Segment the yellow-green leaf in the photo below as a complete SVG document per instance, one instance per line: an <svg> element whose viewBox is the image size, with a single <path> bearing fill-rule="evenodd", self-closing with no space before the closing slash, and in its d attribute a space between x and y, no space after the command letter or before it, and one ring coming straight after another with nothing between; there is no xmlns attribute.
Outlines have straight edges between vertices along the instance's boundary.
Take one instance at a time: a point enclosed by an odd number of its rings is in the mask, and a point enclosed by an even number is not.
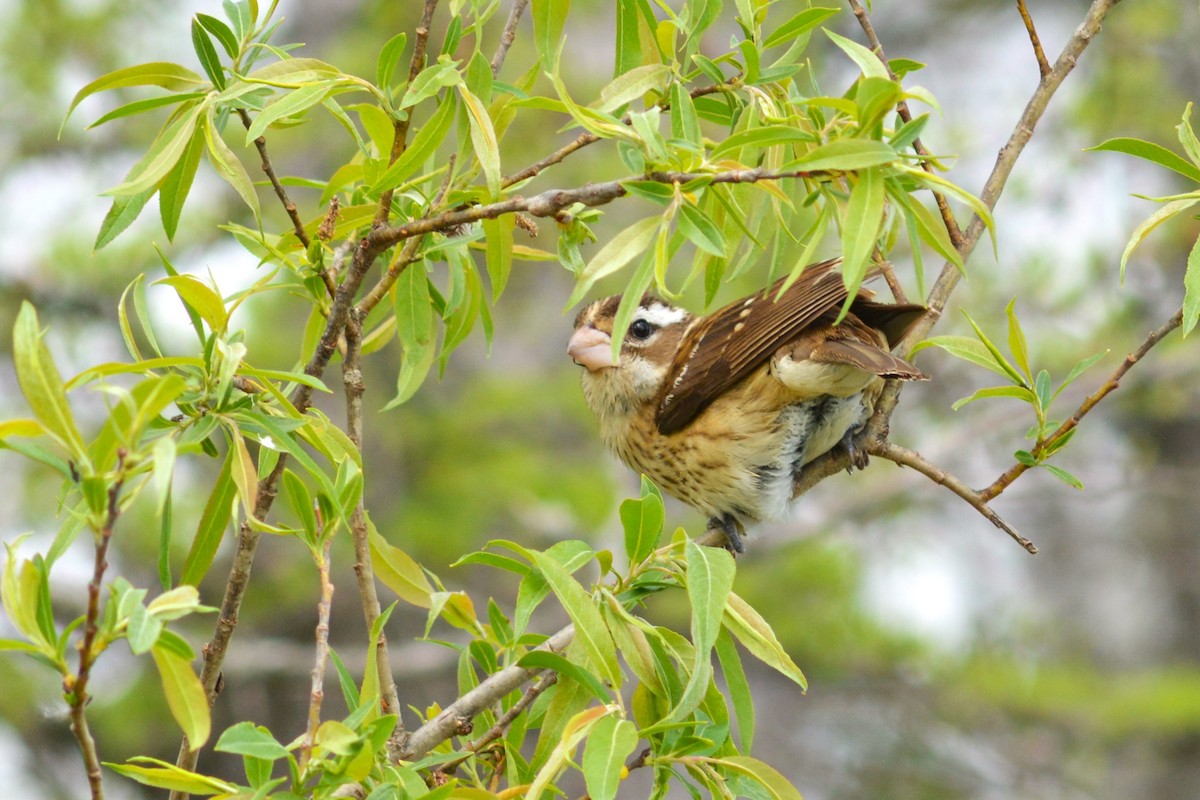
<svg viewBox="0 0 1200 800"><path fill-rule="evenodd" d="M187 737L190 748L194 751L204 745L210 733L211 723L208 703L204 689L191 666L190 661L161 645L156 645L150 649L161 679L165 696L172 715Z"/></svg>

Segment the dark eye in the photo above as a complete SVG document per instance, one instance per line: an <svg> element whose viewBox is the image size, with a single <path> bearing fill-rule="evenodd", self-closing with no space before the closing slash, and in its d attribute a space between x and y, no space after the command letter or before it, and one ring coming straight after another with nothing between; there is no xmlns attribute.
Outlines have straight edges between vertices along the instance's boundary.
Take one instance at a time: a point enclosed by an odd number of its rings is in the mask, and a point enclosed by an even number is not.
<svg viewBox="0 0 1200 800"><path fill-rule="evenodd" d="M636 319L630 324L629 331L630 335L635 339L644 341L650 337L655 331L655 326L644 319Z"/></svg>

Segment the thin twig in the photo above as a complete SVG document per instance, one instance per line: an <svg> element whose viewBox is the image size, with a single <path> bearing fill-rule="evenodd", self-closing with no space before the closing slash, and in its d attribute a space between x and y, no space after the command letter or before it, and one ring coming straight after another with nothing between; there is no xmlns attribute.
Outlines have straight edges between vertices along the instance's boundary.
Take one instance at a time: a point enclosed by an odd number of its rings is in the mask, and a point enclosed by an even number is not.
<svg viewBox="0 0 1200 800"><path fill-rule="evenodd" d="M1025 0L1016 0L1018 10L1028 32L1038 66L1040 76L1045 77L1051 71L1051 67L1047 59L1031 16L1028 11Z"/></svg>
<svg viewBox="0 0 1200 800"><path fill-rule="evenodd" d="M421 70L425 62L425 56L433 15L439 0L426 0L421 20L415 31L414 48L409 70L408 82L410 86ZM407 136L413 115L409 113L394 122L393 127L394 131L392 147L389 157L389 165L395 162L404 152L407 142ZM390 218L394 189L389 188L381 194L373 224L374 228L385 225Z"/></svg>
<svg viewBox="0 0 1200 800"><path fill-rule="evenodd" d="M347 406L347 434L361 453L363 438L362 398L365 388L360 367L362 315L357 310L352 312L345 330L347 350L343 365L343 377ZM369 527L361 498L353 512L350 523L355 553L354 569L367 630L371 631L382 612L376 588L369 542ZM381 630L375 653L383 714L400 714L400 707L396 685L391 670L386 637ZM403 722L399 718L392 738L397 742L405 733Z"/></svg>
<svg viewBox="0 0 1200 800"><path fill-rule="evenodd" d="M543 669L522 667L513 665L496 672L445 708L435 717L415 731L408 740L403 759L408 760L418 759L442 742L450 738L464 719L469 720L510 692L542 673ZM574 625L568 625L551 636L536 649L560 652L566 648L575 637Z"/></svg>
<svg viewBox="0 0 1200 800"><path fill-rule="evenodd" d="M513 705L497 719L496 723L486 732L475 740L466 744L462 749L471 754L477 753L503 735L521 712L546 690L557 682L558 674L547 670L537 681L533 683ZM464 756L438 766L435 771L448 775L470 756Z"/></svg>
<svg viewBox="0 0 1200 800"><path fill-rule="evenodd" d="M517 26L529 0L514 0L496 51L490 65L493 76L498 74L507 55L508 51L515 39Z"/></svg>
<svg viewBox="0 0 1200 800"><path fill-rule="evenodd" d="M79 644L79 667L73 679L64 687L69 707L70 728L78 743L85 766L92 800L101 800L104 796L101 764L95 742L90 730L85 710L90 698L87 690L93 665L98 654L93 651L99 630L100 600L103 578L108 566L107 553L120 512L119 497L124 480L123 474L126 452L122 448L117 455L117 474L121 476L109 487L105 521L95 540L95 547L92 578L87 587L88 599L83 628L83 637Z"/></svg>
<svg viewBox="0 0 1200 800"><path fill-rule="evenodd" d="M995 511L990 508L980 493L972 489L955 476L928 461L919 453L887 441L874 443L870 449L870 453L917 470L934 482L945 487L957 495L997 527L1009 535L1031 554L1036 554L1039 550L1034 544L1001 518Z"/></svg>
<svg viewBox="0 0 1200 800"><path fill-rule="evenodd" d="M334 587L330 580L329 558L332 536L326 536L320 551L315 554L319 575L321 595L318 605L318 621L315 631L316 644L313 667L311 673L311 683L306 736L301 751L299 761L299 768L302 773L311 755L320 721L324 692L324 678L329 649L329 621Z"/></svg>
<svg viewBox="0 0 1200 800"><path fill-rule="evenodd" d="M1035 460L1039 460L1078 425L1084 416L1109 394L1118 388L1125 374L1173 330L1182 324L1183 312L1182 307L1164 324L1151 332L1137 349L1129 354L1103 384L1083 401L1074 413L1043 441L1033 448L1032 453ZM1030 467L1018 461L988 486L978 492L985 502L1000 494Z"/></svg>

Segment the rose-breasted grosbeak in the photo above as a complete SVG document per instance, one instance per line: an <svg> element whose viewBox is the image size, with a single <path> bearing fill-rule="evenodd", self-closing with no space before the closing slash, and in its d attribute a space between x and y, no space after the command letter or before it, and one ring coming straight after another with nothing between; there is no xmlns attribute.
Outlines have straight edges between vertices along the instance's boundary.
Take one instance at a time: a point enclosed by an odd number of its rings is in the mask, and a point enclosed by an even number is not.
<svg viewBox="0 0 1200 800"><path fill-rule="evenodd" d="M776 301L782 281L765 291L735 302L701 318L647 294L633 314L616 363L612 358L611 335L621 296L594 301L578 315L567 353L585 369L582 382L586 401L598 418L603 440L627 466L650 477L660 488L710 517L710 529L723 529L732 551L743 552L744 523L783 517L791 501L795 474L807 463L842 442L861 469L867 459L853 448L851 438L871 414L885 378L927 380L920 369L887 351L926 310L921 306L871 302L869 290L860 290L840 324L833 324L848 295L834 259L809 266Z"/></svg>

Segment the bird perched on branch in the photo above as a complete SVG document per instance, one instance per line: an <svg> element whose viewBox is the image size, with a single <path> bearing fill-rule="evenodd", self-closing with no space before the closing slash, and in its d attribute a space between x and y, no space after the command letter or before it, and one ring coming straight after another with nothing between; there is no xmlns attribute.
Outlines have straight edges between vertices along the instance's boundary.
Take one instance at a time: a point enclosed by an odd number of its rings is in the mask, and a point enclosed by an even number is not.
<svg viewBox="0 0 1200 800"><path fill-rule="evenodd" d="M843 320L834 324L848 295L835 259L807 266L798 279L778 297L783 280L766 291L732 303L707 316L697 317L650 294L640 299L614 362L611 339L621 295L597 300L579 313L567 352L584 370L582 383L586 401L599 420L602 439L627 466L648 476L663 490L709 516L709 528L723 530L730 550L740 554L745 523L783 517L792 499L794 478L803 466L840 443L849 450L854 466L865 467L867 454L856 451L851 439L871 414L885 379L926 380L924 372L888 351L926 310L920 305L873 303L871 291L859 290Z"/></svg>

